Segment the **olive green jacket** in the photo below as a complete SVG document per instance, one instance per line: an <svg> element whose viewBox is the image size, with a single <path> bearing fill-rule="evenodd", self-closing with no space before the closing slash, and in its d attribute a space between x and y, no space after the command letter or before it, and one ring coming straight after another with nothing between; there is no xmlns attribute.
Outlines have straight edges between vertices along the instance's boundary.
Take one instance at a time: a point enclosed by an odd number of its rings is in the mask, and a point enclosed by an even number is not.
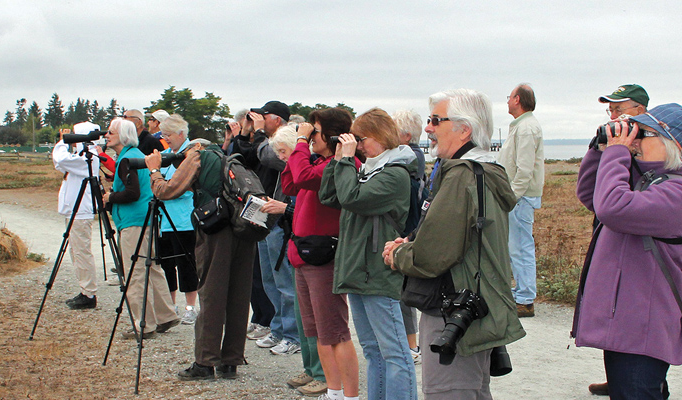
<svg viewBox="0 0 682 400"><path fill-rule="evenodd" d="M463 159L442 160L435 177L432 190L435 196L414 241L400 246L394 251L394 266L405 275L422 278L431 278L439 276L449 270L456 290L467 288L475 292L477 288L475 276L478 270L478 235L475 226L478 215L478 201L476 181L471 162ZM457 353L464 356L510 343L524 337L525 333L519 321L511 290L511 271L508 247L508 212L514 208L516 200L503 168L497 164L483 162L485 188L484 195L486 224L483 229L483 243L481 257L481 295L491 310L484 318L474 321L457 346Z"/></svg>
<svg viewBox="0 0 682 400"><path fill-rule="evenodd" d="M339 242L335 258L334 283L333 293L346 293L387 296L399 300L403 277L399 272L393 270L384 263L382 255L384 244L400 236L383 214L388 214L403 230L410 204L410 194L411 188L409 172L417 170L417 162L413 152L412 158L398 162L390 162L384 166L382 170L365 181L363 173L359 175L352 158L343 158L339 161L332 160L324 169L319 196L322 204L341 209Z"/></svg>

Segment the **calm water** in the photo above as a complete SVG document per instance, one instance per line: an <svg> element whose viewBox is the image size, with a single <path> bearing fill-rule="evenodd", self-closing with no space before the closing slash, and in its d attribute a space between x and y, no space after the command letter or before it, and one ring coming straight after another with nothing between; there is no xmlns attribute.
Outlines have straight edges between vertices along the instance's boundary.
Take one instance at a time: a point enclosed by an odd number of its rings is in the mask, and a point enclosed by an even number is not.
<svg viewBox="0 0 682 400"><path fill-rule="evenodd" d="M585 154L587 150L587 144L573 145L549 145L545 144L544 149L545 159L553 159L564 160L576 157L582 158ZM425 156L427 161L433 160L427 153Z"/></svg>

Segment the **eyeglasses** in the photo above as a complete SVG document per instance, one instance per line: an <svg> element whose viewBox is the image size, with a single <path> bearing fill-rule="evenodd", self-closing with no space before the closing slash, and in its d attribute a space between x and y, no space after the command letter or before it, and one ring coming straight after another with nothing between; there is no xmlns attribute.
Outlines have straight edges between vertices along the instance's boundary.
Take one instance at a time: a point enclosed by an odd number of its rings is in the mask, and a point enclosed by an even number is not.
<svg viewBox="0 0 682 400"><path fill-rule="evenodd" d="M148 120L148 122L155 122L158 120L153 117L149 117Z"/></svg>
<svg viewBox="0 0 682 400"><path fill-rule="evenodd" d="M427 125L430 124L435 127L436 126L437 126L443 121L452 121L452 119L443 117L444 118L436 117L430 117L428 118L427 119Z"/></svg>
<svg viewBox="0 0 682 400"><path fill-rule="evenodd" d="M679 143L677 139L673 136L668 127L665 123L659 120L651 114L648 112L644 113L647 115L657 123L669 136L671 138L678 142L679 147Z"/></svg>
<svg viewBox="0 0 682 400"><path fill-rule="evenodd" d="M644 137L656 137L659 135L655 132L646 130L641 130L643 138Z"/></svg>
<svg viewBox="0 0 682 400"><path fill-rule="evenodd" d="M140 118L136 116L128 115L123 115L122 118L124 119L128 119L135 118L139 120L140 120Z"/></svg>
<svg viewBox="0 0 682 400"><path fill-rule="evenodd" d="M615 113L616 114L620 115L625 113L626 110L633 109L639 107L639 105L634 105L636 106L632 106L624 108L617 107L613 109L609 108L608 108L605 110L608 116L609 115L610 116Z"/></svg>
<svg viewBox="0 0 682 400"><path fill-rule="evenodd" d="M161 135L164 139L168 139L173 133L162 133L162 135Z"/></svg>

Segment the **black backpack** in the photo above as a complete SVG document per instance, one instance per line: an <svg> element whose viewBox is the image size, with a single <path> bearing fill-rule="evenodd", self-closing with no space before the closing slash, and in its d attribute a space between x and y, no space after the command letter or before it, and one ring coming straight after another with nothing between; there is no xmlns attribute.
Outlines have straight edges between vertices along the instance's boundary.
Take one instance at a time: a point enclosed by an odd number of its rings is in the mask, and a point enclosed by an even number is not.
<svg viewBox="0 0 682 400"><path fill-rule="evenodd" d="M410 179L411 186L410 199L410 206L407 219L405 225L405 229L402 236L407 237L411 232L417 228L422 212L422 204L428 197L430 192L423 179L419 179L411 176Z"/></svg>

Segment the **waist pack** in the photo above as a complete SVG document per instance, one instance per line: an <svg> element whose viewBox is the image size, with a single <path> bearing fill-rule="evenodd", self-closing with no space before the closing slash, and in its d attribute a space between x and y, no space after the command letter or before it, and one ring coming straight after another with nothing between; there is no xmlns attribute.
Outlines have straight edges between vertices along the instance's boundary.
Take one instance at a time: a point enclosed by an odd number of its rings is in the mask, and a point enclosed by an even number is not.
<svg viewBox="0 0 682 400"><path fill-rule="evenodd" d="M230 224L230 212L228 209L227 203L220 195L218 197L209 202L194 209L192 213L197 225L204 233L209 234L217 233Z"/></svg>
<svg viewBox="0 0 682 400"><path fill-rule="evenodd" d="M310 265L319 266L325 265L333 261L338 243L338 238L333 236L313 235L303 237L293 236L292 240L296 246L299 255L303 261Z"/></svg>

